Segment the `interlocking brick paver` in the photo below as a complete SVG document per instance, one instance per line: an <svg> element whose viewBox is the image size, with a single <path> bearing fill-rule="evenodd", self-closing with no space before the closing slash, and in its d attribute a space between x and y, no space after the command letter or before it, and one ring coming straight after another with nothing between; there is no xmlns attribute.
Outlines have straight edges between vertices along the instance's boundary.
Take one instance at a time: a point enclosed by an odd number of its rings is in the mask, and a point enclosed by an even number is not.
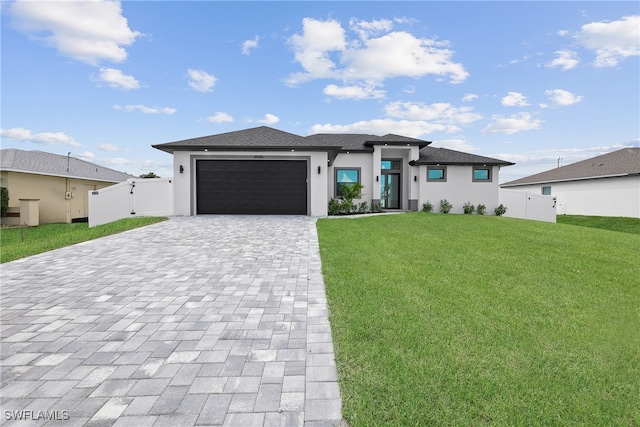
<svg viewBox="0 0 640 427"><path fill-rule="evenodd" d="M232 425L308 427L338 425L341 420L341 404L314 218L304 217L198 216L172 218L168 221L4 264L2 269L0 362L3 367L0 388L3 410L69 410L71 418L60 425L96 427L107 426L189 426Z"/></svg>

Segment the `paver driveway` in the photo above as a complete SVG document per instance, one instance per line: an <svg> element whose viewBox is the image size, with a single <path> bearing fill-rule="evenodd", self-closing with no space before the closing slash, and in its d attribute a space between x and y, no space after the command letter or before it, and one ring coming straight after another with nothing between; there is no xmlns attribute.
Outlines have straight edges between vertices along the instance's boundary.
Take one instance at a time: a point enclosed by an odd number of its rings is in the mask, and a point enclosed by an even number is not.
<svg viewBox="0 0 640 427"><path fill-rule="evenodd" d="M182 217L2 265L1 404L3 425L119 426L192 426L217 425L248 426L277 425L294 426L337 425L341 418L340 399L314 220L308 217L200 216Z"/></svg>

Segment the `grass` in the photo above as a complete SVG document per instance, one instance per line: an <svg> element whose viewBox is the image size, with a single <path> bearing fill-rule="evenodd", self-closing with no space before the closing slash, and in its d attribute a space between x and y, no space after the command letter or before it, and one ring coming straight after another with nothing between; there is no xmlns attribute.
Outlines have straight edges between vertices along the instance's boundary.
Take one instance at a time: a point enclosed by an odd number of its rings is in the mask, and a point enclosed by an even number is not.
<svg viewBox="0 0 640 427"><path fill-rule="evenodd" d="M87 223L57 224L44 224L37 227L27 227L23 229L19 227L3 227L0 232L0 262L3 263L59 248L136 228L166 220L166 217L139 217L125 219L90 228Z"/></svg>
<svg viewBox="0 0 640 427"><path fill-rule="evenodd" d="M491 216L412 213L354 219L320 219L317 224L345 418L350 426L496 425L501 426L559 425L640 425L640 264L638 260L640 236L598 229Z"/></svg>
<svg viewBox="0 0 640 427"><path fill-rule="evenodd" d="M620 217L585 216L575 215L557 215L557 222L561 224L568 224L572 225L604 229L640 235L640 218Z"/></svg>

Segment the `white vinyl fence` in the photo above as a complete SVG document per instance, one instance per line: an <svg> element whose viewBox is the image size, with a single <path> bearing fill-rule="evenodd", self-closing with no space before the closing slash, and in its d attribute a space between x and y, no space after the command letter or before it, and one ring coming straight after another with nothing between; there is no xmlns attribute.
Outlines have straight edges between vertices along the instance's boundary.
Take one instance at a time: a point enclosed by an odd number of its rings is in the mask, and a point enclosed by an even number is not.
<svg viewBox="0 0 640 427"><path fill-rule="evenodd" d="M147 179L133 178L124 182L95 191L89 191L89 227L95 226L126 218L145 216L168 216L173 214L173 197L172 178L151 178Z"/></svg>
<svg viewBox="0 0 640 427"><path fill-rule="evenodd" d="M542 195L525 191L499 189L499 203L507 207L507 211L503 216L508 217L526 219L550 222L556 223L556 198L551 196Z"/></svg>

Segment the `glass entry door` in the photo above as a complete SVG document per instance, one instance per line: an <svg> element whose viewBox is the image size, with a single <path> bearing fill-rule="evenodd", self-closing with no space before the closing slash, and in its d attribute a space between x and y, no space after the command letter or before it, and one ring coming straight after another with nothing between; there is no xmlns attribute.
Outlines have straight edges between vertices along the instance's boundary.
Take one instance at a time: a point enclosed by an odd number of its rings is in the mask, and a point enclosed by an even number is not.
<svg viewBox="0 0 640 427"><path fill-rule="evenodd" d="M400 173L388 173L383 171L381 175L381 207L384 209L400 209Z"/></svg>

